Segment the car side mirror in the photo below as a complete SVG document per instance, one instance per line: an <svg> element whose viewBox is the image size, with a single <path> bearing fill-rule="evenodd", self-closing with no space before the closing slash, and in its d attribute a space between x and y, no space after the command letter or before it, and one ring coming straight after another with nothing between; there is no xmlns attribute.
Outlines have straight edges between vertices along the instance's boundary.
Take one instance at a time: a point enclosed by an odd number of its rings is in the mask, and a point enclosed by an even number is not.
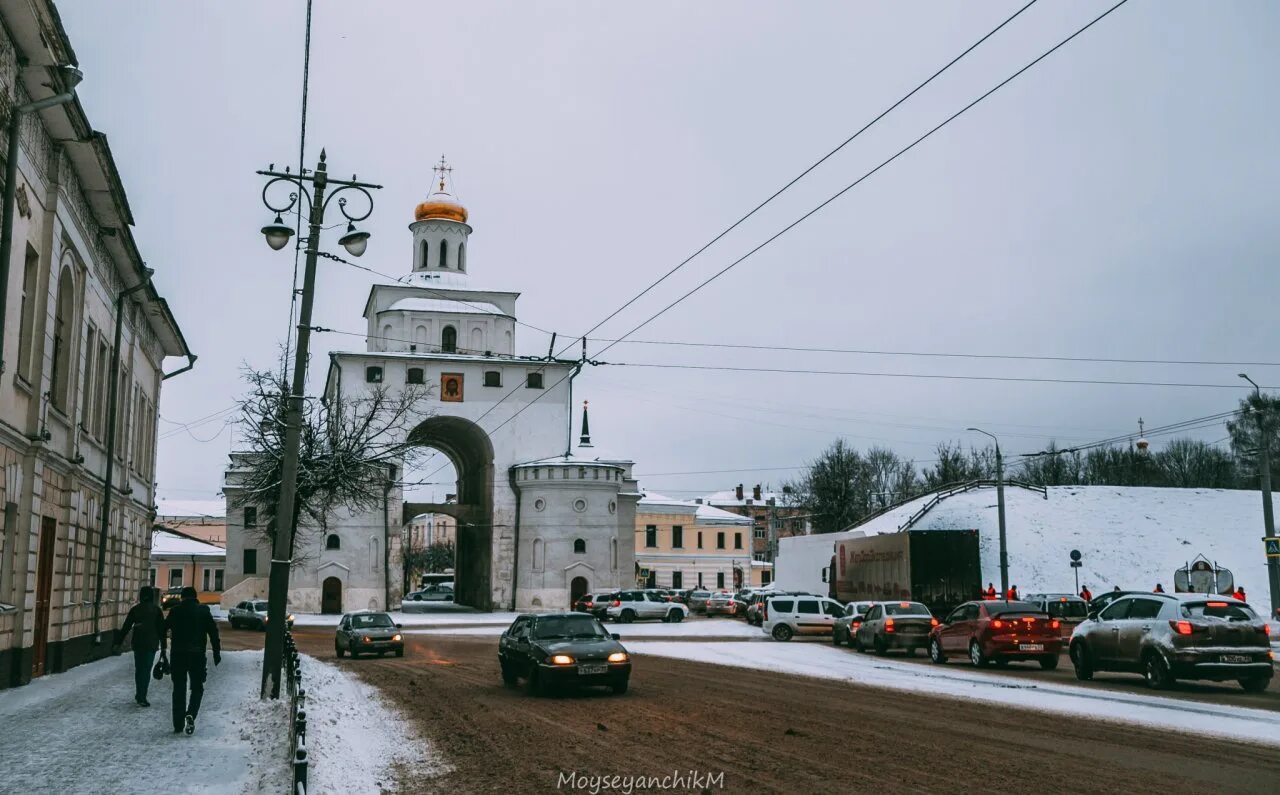
<svg viewBox="0 0 1280 795"><path fill-rule="evenodd" d="M616 641L621 639L619 634L617 633L611 633L610 637L614 640Z"/></svg>
<svg viewBox="0 0 1280 795"><path fill-rule="evenodd" d="M395 627L399 629L403 628L403 624L399 623L397 623L396 622Z"/></svg>
<svg viewBox="0 0 1280 795"><path fill-rule="evenodd" d="M1095 610L1088 611L1088 619L1095 621L1099 620L1099 611Z"/></svg>
<svg viewBox="0 0 1280 795"><path fill-rule="evenodd" d="M516 638L517 644L524 645L528 644L528 638L524 637L525 636L521 636Z"/></svg>

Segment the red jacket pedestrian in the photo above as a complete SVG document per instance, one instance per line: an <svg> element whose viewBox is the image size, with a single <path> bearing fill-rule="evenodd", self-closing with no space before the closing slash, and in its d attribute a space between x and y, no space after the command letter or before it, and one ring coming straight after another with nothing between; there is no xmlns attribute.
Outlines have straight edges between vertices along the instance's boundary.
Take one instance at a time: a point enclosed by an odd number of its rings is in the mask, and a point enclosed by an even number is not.
<svg viewBox="0 0 1280 795"><path fill-rule="evenodd" d="M1242 587L1237 587L1235 591L1233 592L1232 597L1240 601L1247 601L1245 592Z"/></svg>
<svg viewBox="0 0 1280 795"><path fill-rule="evenodd" d="M1090 590L1086 586L1081 590L1079 596L1087 602L1092 600L1092 594Z"/></svg>

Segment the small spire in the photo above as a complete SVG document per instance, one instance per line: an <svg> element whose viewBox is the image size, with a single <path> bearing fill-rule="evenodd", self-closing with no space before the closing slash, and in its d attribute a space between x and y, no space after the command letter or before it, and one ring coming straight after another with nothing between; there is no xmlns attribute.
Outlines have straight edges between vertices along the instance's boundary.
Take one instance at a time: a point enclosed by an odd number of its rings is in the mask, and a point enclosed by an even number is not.
<svg viewBox="0 0 1280 795"><path fill-rule="evenodd" d="M438 175L438 180L439 192L445 192L445 182L446 176L453 170L447 163L443 153L439 163L433 167L433 171Z"/></svg>
<svg viewBox="0 0 1280 795"><path fill-rule="evenodd" d="M588 413L588 401L583 400L583 410L580 441L580 447L590 448L593 447L590 437Z"/></svg>

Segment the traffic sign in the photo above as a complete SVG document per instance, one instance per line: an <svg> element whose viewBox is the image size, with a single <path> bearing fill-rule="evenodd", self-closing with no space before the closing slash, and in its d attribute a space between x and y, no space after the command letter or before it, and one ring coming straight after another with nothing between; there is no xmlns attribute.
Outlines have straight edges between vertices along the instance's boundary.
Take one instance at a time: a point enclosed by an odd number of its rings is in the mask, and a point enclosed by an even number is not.
<svg viewBox="0 0 1280 795"><path fill-rule="evenodd" d="M1074 549L1070 551L1070 559L1077 562L1080 561L1082 556L1079 550Z"/></svg>
<svg viewBox="0 0 1280 795"><path fill-rule="evenodd" d="M1082 567L1082 561L1074 560L1069 563L1072 568L1077 568Z"/></svg>
<svg viewBox="0 0 1280 795"><path fill-rule="evenodd" d="M1266 557L1271 558L1280 558L1280 537L1264 537L1264 541Z"/></svg>

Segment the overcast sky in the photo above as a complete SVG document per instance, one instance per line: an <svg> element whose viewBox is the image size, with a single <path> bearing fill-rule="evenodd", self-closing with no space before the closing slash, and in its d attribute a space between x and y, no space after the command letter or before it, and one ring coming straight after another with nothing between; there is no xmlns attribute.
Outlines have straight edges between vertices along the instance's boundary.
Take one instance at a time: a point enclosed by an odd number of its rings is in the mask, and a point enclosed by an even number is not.
<svg viewBox="0 0 1280 795"><path fill-rule="evenodd" d="M634 336L639 339L931 352L1278 362L1276 185L1280 183L1274 77L1280 73L1280 7L1268 2L1159 2L1134 0L912 151ZM521 291L518 319L571 337L582 333L983 35L1023 2L949 3L357 3L315 2L307 164L326 146L332 173L380 182L365 265L396 276L410 271L412 207L428 193L432 164L445 153L473 225L468 268L477 283ZM95 127L108 135L133 208L139 244L199 360L196 370L164 384L158 473L162 497L215 499L232 439L234 412L185 429L181 425L230 408L241 389L240 366L272 364L286 327L293 256L268 250L257 230L268 220L255 169L297 162L304 2L151 3L60 0L59 8L86 76L79 93ZM839 435L859 446L886 444L923 462L939 439L974 441L963 429L975 423L999 434L1010 454L1099 438L1231 409L1244 394L1237 367L979 360L617 345L604 360L805 369L1233 384L1233 389L1023 383L595 367L576 380L575 396L590 398L597 445L637 460L640 474L772 467L774 471L642 477L645 487L678 495L787 478ZM858 177L1112 4L1042 0L973 54L596 335L620 334ZM322 260L314 322L359 333L371 275ZM318 334L314 362L364 340ZM548 337L521 327L518 353L545 353ZM1280 385L1277 367L1250 366L1256 381ZM1226 430L1211 427L1194 435L1215 442Z"/></svg>

